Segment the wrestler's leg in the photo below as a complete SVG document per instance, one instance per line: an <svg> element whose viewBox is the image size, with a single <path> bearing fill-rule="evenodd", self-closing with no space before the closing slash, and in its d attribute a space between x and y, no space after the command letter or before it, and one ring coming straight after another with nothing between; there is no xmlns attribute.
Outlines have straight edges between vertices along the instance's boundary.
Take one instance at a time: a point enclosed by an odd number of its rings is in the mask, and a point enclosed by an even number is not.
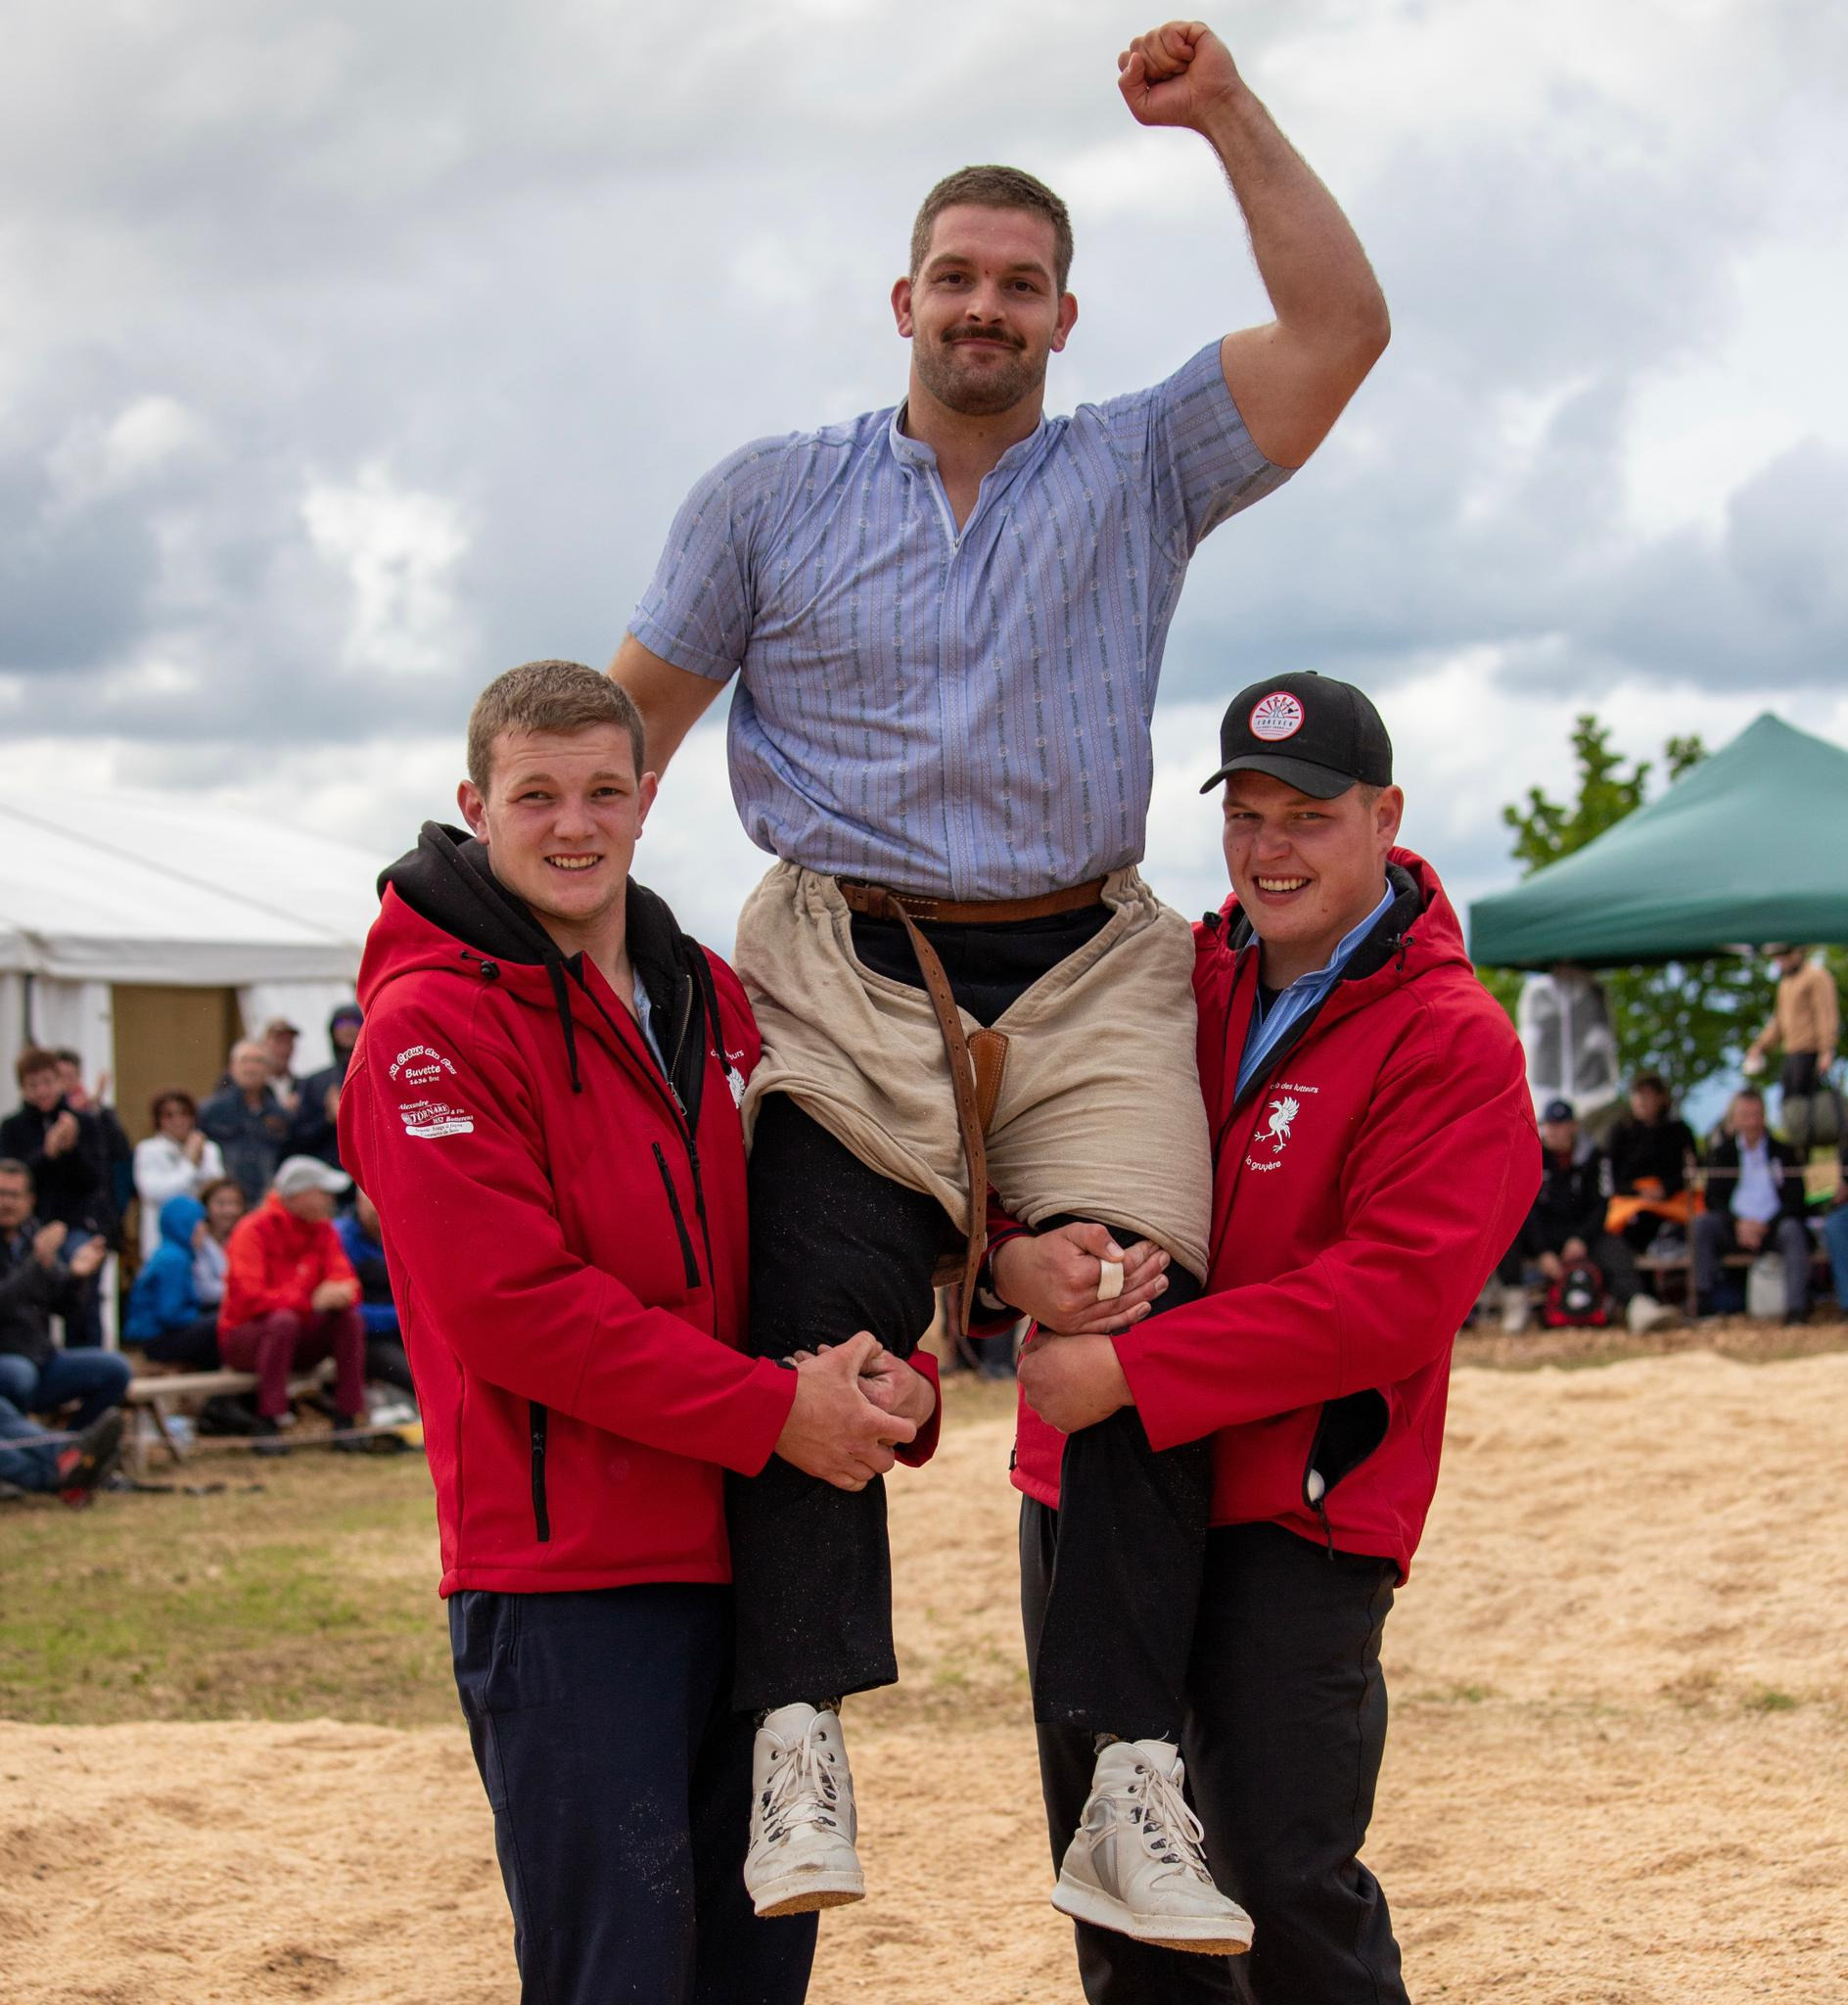
<svg viewBox="0 0 1848 2005"><path fill-rule="evenodd" d="M932 1272L953 1230L937 1201L871 1171L784 1095L772 1095L759 1111L750 1163L750 1350L776 1357L845 1339L863 1328L899 1356L908 1356L932 1321ZM737 1614L735 1702L741 1710L763 1711L798 1700L813 1704L896 1681L884 1492L879 1478L857 1493L842 1491L773 1457L758 1477L727 1479L727 1505Z"/></svg>
<svg viewBox="0 0 1848 2005"><path fill-rule="evenodd" d="M1053 1904L1082 1924L1155 1947L1185 1948L1205 1957L1235 1952L1251 1940L1251 1918L1215 1885L1180 1791L1185 1781L1179 1747L1186 1710L1186 1679L1203 1591L1213 1468L1210 1438L1155 1452L1133 1408L1069 1436L1062 1461L1059 1512L1048 1513L1050 1575L1030 1629L1036 1715L1043 1747L1089 1743L1096 1750L1089 1791L1069 1829ZM1170 1265L1170 1284L1151 1312L1199 1298L1202 1284L1187 1269Z"/></svg>
<svg viewBox="0 0 1848 2005"><path fill-rule="evenodd" d="M1124 1740L1177 1740L1185 1707L1185 1682L1200 1593L1213 1475L1210 1440L1154 1452L1134 1409L1126 1409L1068 1437L1063 1455L1056 1558L1039 1627L1032 1672L1037 1722L1073 1726ZM1168 1288L1151 1306L1151 1315L1199 1299L1202 1283L1185 1269L1171 1263Z"/></svg>

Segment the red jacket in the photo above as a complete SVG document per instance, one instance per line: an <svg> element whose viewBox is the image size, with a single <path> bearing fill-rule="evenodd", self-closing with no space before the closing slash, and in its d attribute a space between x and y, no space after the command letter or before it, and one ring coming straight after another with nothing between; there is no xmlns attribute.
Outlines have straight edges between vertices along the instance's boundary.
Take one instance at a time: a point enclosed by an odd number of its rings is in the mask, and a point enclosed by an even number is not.
<svg viewBox="0 0 1848 2005"><path fill-rule="evenodd" d="M530 1592L729 1578L721 1472L755 1473L766 1462L794 1400L794 1374L739 1353L746 1313L745 1158L736 1097L760 1049L749 1006L731 969L680 932L663 901L631 882L627 936L672 1082L664 1077L629 1011L587 960L563 958L524 908L490 876L480 844L428 823L417 851L391 869L358 982L366 1019L346 1075L338 1115L342 1158L377 1205L438 1495L443 1595L462 1587Z"/></svg>
<svg viewBox="0 0 1848 2005"><path fill-rule="evenodd" d="M1518 1233L1539 1183L1539 1151L1520 1047L1507 1017L1474 977L1453 909L1431 868L1409 851L1392 852L1390 882L1399 895L1305 1030L1282 1046L1241 1100L1234 1088L1259 975L1257 947L1233 901L1195 930L1199 1068L1216 1145L1210 1290L1197 1302L1151 1317L1114 1341L1144 1427L1158 1450L1212 1433L1215 1447L1214 1523L1270 1522L1351 1553L1390 1558L1407 1572L1436 1485L1454 1336L1490 1272ZM1056 1506L1062 1437L1022 1406L1015 1481L1027 1494Z"/></svg>
<svg viewBox="0 0 1848 2005"><path fill-rule="evenodd" d="M354 1281L353 1271L332 1224L299 1219L272 1191L260 1206L238 1222L227 1242L225 1284L218 1319L220 1329L228 1330L281 1309L308 1315L313 1291L325 1280Z"/></svg>

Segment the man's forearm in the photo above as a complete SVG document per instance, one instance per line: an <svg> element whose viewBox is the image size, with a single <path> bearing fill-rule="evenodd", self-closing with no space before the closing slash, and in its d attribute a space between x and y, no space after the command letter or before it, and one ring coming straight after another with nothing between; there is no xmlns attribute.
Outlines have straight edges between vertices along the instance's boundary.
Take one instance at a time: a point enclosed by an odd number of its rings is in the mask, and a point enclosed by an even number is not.
<svg viewBox="0 0 1848 2005"><path fill-rule="evenodd" d="M1334 198L1279 130L1265 106L1243 83L1217 100L1200 128L1218 155L1245 219L1258 268L1278 324L1304 340L1378 351L1391 332L1386 301L1361 243Z"/></svg>

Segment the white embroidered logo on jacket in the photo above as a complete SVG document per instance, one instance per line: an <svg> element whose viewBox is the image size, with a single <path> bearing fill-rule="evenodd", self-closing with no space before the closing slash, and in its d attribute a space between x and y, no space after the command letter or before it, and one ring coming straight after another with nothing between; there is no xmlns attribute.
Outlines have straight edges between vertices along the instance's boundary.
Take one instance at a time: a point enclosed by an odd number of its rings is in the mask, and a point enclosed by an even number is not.
<svg viewBox="0 0 1848 2005"><path fill-rule="evenodd" d="M1286 1096L1270 1101L1265 1139L1272 1141L1274 1153L1280 1154L1291 1136L1293 1122L1300 1110L1298 1100L1294 1097Z"/></svg>

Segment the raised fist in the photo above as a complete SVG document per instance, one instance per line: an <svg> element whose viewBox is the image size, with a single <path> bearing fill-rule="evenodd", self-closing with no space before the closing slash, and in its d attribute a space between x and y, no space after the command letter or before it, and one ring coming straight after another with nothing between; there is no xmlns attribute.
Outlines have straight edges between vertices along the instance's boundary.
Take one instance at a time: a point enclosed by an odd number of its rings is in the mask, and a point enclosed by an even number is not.
<svg viewBox="0 0 1848 2005"><path fill-rule="evenodd" d="M1237 90L1241 81L1228 50L1203 22L1173 22L1134 38L1119 57L1119 88L1133 117L1144 125L1202 129L1212 107Z"/></svg>
<svg viewBox="0 0 1848 2005"><path fill-rule="evenodd" d="M44 1142L45 1152L49 1156L59 1156L69 1151L78 1141L80 1130L75 1114L66 1107L47 1129Z"/></svg>

